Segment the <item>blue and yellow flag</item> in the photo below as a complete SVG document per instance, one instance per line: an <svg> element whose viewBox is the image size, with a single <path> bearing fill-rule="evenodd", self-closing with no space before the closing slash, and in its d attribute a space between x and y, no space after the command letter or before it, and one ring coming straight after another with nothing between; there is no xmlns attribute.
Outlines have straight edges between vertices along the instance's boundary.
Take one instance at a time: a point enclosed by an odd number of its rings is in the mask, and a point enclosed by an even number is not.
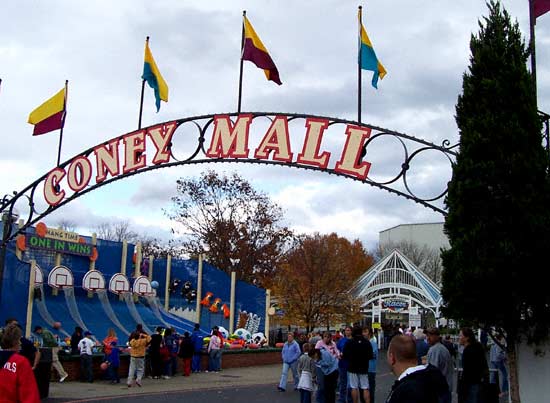
<svg viewBox="0 0 550 403"><path fill-rule="evenodd" d="M149 47L148 38L145 45L144 66L143 72L142 79L146 81L150 87L154 89L154 93L156 101L157 113L160 108L160 101L168 102L168 87L159 70L153 57Z"/></svg>
<svg viewBox="0 0 550 403"><path fill-rule="evenodd" d="M372 86L377 89L378 78L383 79L387 72L382 64L378 60L372 44L362 23L359 15L360 31L360 38L359 61L361 69L366 70L373 71L374 73L372 79Z"/></svg>

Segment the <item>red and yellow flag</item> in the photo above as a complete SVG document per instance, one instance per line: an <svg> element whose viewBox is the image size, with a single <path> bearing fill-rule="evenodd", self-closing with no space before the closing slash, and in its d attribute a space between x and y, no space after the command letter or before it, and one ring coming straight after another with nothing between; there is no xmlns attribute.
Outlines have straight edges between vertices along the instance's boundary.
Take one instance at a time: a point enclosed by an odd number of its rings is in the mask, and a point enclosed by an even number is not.
<svg viewBox="0 0 550 403"><path fill-rule="evenodd" d="M279 73L272 59L264 45L254 30L246 16L243 16L244 20L244 44L242 52L242 59L253 62L257 67L263 69L267 79L273 81L281 86L282 83L279 77Z"/></svg>
<svg viewBox="0 0 550 403"><path fill-rule="evenodd" d="M31 112L28 119L28 123L33 124L34 128L33 135L39 135L63 128L66 102L66 86L64 88Z"/></svg>

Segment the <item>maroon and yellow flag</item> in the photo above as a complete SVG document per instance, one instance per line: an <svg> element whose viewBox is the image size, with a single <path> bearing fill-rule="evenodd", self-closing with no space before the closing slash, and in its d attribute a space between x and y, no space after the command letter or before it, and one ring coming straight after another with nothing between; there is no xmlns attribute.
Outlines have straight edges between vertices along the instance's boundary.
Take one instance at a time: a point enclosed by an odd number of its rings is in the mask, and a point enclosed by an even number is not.
<svg viewBox="0 0 550 403"><path fill-rule="evenodd" d="M41 135L62 128L64 123L64 119L66 100L66 86L64 88L31 112L28 119L28 123L33 124L34 128L33 135Z"/></svg>
<svg viewBox="0 0 550 403"><path fill-rule="evenodd" d="M244 45L242 51L242 59L253 62L257 67L263 69L267 79L273 81L279 85L283 84L282 83L279 77L279 72L267 50L253 28L246 16L243 16L244 20Z"/></svg>
<svg viewBox="0 0 550 403"><path fill-rule="evenodd" d="M534 3L534 8L535 18L537 18L549 11L550 11L550 0L532 0Z"/></svg>

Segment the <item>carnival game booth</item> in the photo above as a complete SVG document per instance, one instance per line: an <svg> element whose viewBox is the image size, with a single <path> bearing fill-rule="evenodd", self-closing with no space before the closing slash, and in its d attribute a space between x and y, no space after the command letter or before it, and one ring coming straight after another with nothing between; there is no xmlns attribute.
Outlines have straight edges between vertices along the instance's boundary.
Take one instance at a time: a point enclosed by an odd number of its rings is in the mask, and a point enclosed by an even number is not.
<svg viewBox="0 0 550 403"><path fill-rule="evenodd" d="M206 329L210 329L214 326L222 327L231 333L241 328L245 329L251 334L264 331L265 325L266 299L266 290L242 281L232 280L230 276L199 258L198 260L172 260L170 270L167 267L168 263L167 259L157 259L148 269L153 270L152 278L160 284L166 284L157 290L157 294L166 314L191 320L200 316L201 326ZM234 302L231 304L231 290L234 286ZM198 277L202 274L202 280L199 285Z"/></svg>
<svg viewBox="0 0 550 403"><path fill-rule="evenodd" d="M122 341L140 323L146 332L152 333L157 326L173 327L180 333L193 330L194 323L199 322L204 335L209 334L213 325L237 329L229 323L231 280L226 274L201 260L157 259L142 259L138 252L134 255L135 245L86 237L63 231L47 229L43 223L29 229L9 245L3 278L0 317L2 324L8 317L14 317L24 326L28 335L31 329L38 325L48 328L58 327L58 321L63 326L56 330L62 340L68 338L76 326L92 332L97 339L102 340L109 328L114 328ZM264 324L266 294L264 290L242 282L235 282L233 306L238 307L233 324L243 323L243 315L248 315L244 323L256 331Z"/></svg>

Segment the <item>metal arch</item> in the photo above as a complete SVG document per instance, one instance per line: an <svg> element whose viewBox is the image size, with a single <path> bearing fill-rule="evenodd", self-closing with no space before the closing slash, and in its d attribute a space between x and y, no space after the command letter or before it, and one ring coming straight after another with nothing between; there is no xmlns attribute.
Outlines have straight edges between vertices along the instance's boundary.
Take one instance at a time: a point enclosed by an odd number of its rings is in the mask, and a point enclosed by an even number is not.
<svg viewBox="0 0 550 403"><path fill-rule="evenodd" d="M45 174L20 191L3 197L0 207L1 214L7 213L12 217L16 204L20 209L24 204L26 211L26 220L15 232L10 224L7 234L2 240L2 246L29 227L59 208L85 194L100 187L131 176L153 170L183 165L226 162L276 165L322 172L358 181L384 190L420 204L446 216L446 211L431 202L441 200L447 192L445 188L437 197L427 198L418 197L410 188L406 178L406 174L415 155L426 150L433 150L441 152L453 166L457 153L454 149L459 145L450 146L449 141L444 141L440 146L413 136L375 126L344 119L322 116L291 113L261 112L244 112L242 113L231 113L203 115L176 120L177 126L169 144L170 154L173 161L159 165L149 165L131 172L123 173L92 185L88 185L85 189L66 197L57 206L48 206L42 211L37 211L34 197L39 185L44 181L49 173ZM384 136L390 136L398 140L402 145L405 157L399 173L391 181L377 181L368 177L364 180L347 175L330 168L323 168L292 162L271 161L254 158L212 158L206 157L205 143L207 130L211 125L216 116L225 115L233 118L244 113L252 116L252 121L257 118L264 117L271 121L277 116L286 116L289 121L312 118L326 120L330 126L339 124L356 126L369 128L373 133L363 146L363 155L367 155L369 147L374 139ZM198 131L199 136L193 152L186 158L179 158L174 150L175 141L183 135L177 130L187 123L192 123ZM81 156L89 156L97 146L96 145L78 154L59 165L63 169L75 158ZM106 144L114 140L121 140L125 134L101 143ZM403 188L390 186L398 184L401 179ZM147 131L156 124L142 130Z"/></svg>
<svg viewBox="0 0 550 403"><path fill-rule="evenodd" d="M392 134L385 132L381 132L371 136L365 143L363 150L365 156L367 155L367 151L368 147L372 142L372 141L376 139L387 135L391 136L395 138L399 141L403 148L405 156L405 162L401 166L401 171L394 178L389 180L385 182L379 182L380 185L386 185L391 184L397 181L400 177L404 176L404 175L408 168L408 164L407 161L409 160L408 151L404 142L401 138L397 137ZM406 181L405 183L404 183L406 188ZM407 189L409 192L411 190Z"/></svg>
<svg viewBox="0 0 550 403"><path fill-rule="evenodd" d="M407 269L399 267L386 267L378 272L367 284L362 286L365 291L356 295L363 297L367 295L371 292L391 288L401 288L416 293L424 298L435 306L439 304L441 300L441 296L437 299L433 298L429 291L422 282L415 278L415 271L417 276L426 276L422 272L409 262L405 261L406 264L411 264L411 268ZM377 279L381 279L383 280L377 283ZM427 276L425 280L429 280Z"/></svg>

